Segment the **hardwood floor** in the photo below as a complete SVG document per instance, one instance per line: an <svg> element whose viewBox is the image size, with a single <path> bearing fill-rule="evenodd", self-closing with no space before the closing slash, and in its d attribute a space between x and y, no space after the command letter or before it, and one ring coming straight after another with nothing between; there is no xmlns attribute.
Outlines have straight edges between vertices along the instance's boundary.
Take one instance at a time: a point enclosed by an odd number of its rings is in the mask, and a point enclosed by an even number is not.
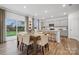
<svg viewBox="0 0 79 59"><path fill-rule="evenodd" d="M79 53L79 42L74 39L67 39L64 37L61 38L61 43L59 44L55 43L57 42L50 43L52 42L49 43L50 47L50 51L49 54L52 55L78 55Z"/></svg>
<svg viewBox="0 0 79 59"><path fill-rule="evenodd" d="M16 42L17 44L16 40L13 40L9 41L3 44L0 44L0 55L16 55L20 54L20 51L18 51L17 46Z"/></svg>
<svg viewBox="0 0 79 59"><path fill-rule="evenodd" d="M61 43L59 44L56 42L49 41L49 53L48 51L44 54L47 55L79 55L79 41L78 41L74 39L69 39L65 37L61 37ZM16 42L17 44L16 40L11 40L13 41L9 41L3 44L0 44L0 55L23 55L17 48Z"/></svg>

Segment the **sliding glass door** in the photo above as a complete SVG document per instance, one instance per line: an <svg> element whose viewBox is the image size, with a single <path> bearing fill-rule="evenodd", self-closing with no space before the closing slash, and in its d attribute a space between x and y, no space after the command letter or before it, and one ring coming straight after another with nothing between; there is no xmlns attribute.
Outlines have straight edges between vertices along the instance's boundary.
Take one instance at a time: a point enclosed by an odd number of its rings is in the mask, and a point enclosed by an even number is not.
<svg viewBox="0 0 79 59"><path fill-rule="evenodd" d="M10 37L11 36L16 36L16 21L13 19L7 19L5 20L6 30L6 36Z"/></svg>
<svg viewBox="0 0 79 59"><path fill-rule="evenodd" d="M21 21L13 19L6 19L5 22L6 32L5 30L6 34L6 41L11 40L13 40L17 38L17 36L16 35L20 32L25 31L25 22L23 21Z"/></svg>

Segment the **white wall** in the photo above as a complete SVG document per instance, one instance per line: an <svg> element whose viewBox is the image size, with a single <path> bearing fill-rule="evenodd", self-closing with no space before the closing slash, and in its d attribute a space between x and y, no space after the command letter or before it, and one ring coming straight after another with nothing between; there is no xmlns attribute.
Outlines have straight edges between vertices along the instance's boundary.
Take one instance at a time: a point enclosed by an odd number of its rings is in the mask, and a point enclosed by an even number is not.
<svg viewBox="0 0 79 59"><path fill-rule="evenodd" d="M68 36L69 38L73 38L79 40L79 11L69 14L68 19Z"/></svg>

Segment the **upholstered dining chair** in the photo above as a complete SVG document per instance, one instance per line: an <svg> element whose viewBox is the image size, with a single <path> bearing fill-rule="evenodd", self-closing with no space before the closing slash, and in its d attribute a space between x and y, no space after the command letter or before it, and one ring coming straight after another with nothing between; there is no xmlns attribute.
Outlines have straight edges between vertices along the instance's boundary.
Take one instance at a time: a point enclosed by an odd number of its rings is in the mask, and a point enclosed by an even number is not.
<svg viewBox="0 0 79 59"><path fill-rule="evenodd" d="M17 47L21 50L19 51L23 51L23 35L28 32L19 32L17 36Z"/></svg>
<svg viewBox="0 0 79 59"><path fill-rule="evenodd" d="M28 34L24 34L23 37L23 44L24 44L23 48L23 52L27 54L28 56L29 52L28 54L29 48L29 46L33 44L33 41L30 41L30 34L26 33Z"/></svg>
<svg viewBox="0 0 79 59"><path fill-rule="evenodd" d="M18 34L17 37L17 46L20 51L22 51L22 43L23 39L22 34Z"/></svg>
<svg viewBox="0 0 79 59"><path fill-rule="evenodd" d="M49 50L48 38L48 36L43 34L40 36L41 40L37 41L37 43L40 47L41 45L41 51L44 55L45 53L46 46L48 49Z"/></svg>

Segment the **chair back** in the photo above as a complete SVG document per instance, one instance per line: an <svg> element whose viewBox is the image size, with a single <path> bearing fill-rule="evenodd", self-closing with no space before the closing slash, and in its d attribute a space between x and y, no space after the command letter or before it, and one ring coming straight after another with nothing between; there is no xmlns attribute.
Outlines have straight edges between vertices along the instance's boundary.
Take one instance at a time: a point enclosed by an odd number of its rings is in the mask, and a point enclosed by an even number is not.
<svg viewBox="0 0 79 59"><path fill-rule="evenodd" d="M26 32L20 32L17 34L23 34L21 35L28 33Z"/></svg>
<svg viewBox="0 0 79 59"><path fill-rule="evenodd" d="M19 43L21 43L23 40L23 36L20 34L17 35Z"/></svg>
<svg viewBox="0 0 79 59"><path fill-rule="evenodd" d="M28 33L26 32L19 32L17 36L18 37L18 41L21 42L23 42L23 35Z"/></svg>
<svg viewBox="0 0 79 59"><path fill-rule="evenodd" d="M30 34L24 34L23 37L23 43L27 45L29 45L30 39Z"/></svg>
<svg viewBox="0 0 79 59"><path fill-rule="evenodd" d="M48 43L48 36L43 34L41 36L41 43L44 45Z"/></svg>

